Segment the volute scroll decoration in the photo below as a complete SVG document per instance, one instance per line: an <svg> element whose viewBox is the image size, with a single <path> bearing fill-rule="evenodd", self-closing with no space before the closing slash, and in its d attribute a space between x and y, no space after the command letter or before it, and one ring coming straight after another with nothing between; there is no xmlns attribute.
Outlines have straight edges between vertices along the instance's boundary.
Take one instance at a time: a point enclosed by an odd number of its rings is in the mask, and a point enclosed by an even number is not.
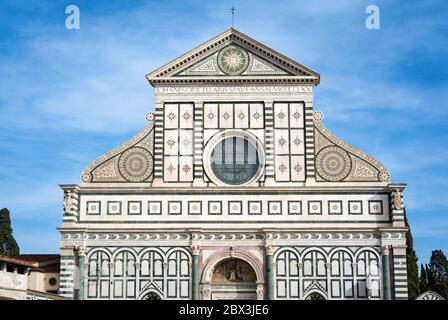
<svg viewBox="0 0 448 320"><path fill-rule="evenodd" d="M141 132L125 143L115 148L94 160L85 168L81 176L81 181L85 183L106 182L151 182L153 177L154 131L154 114L149 112L146 116L148 124Z"/></svg>
<svg viewBox="0 0 448 320"><path fill-rule="evenodd" d="M317 176L317 180L321 181L338 182L344 181L357 182L376 182L387 182L391 179L388 171L383 164L367 154L342 140L329 131L322 123L324 117L323 113L316 110L313 114L313 119L315 130L315 161Z"/></svg>

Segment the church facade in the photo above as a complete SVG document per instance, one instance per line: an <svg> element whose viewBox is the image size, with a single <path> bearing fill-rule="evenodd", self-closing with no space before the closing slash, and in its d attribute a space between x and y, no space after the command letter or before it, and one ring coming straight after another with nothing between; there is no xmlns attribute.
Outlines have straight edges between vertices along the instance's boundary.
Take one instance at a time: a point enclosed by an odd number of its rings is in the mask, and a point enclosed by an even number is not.
<svg viewBox="0 0 448 320"><path fill-rule="evenodd" d="M80 184L63 184L64 210L61 232L61 261L60 294L69 299L316 299L407 299L406 249L403 196L404 184L391 183L387 169L379 161L335 136L324 125L323 114L313 108L313 92L320 80L319 74L232 28L147 75L148 82L155 88L155 112L146 114L147 126L130 140L94 160L83 170Z"/></svg>

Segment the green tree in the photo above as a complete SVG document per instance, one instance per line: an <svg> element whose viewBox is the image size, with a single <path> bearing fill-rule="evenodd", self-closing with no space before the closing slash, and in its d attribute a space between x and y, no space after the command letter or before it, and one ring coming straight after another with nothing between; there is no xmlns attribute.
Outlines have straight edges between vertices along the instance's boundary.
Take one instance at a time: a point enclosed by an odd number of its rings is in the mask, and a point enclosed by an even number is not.
<svg viewBox="0 0 448 320"><path fill-rule="evenodd" d="M19 255L20 252L19 247L13 236L13 230L11 224L10 213L8 209L4 208L0 210L0 255L13 256Z"/></svg>
<svg viewBox="0 0 448 320"><path fill-rule="evenodd" d="M426 264L425 267L422 263L420 269L420 274L419 285L420 293L426 292L428 289L428 281L427 270L428 268Z"/></svg>
<svg viewBox="0 0 448 320"><path fill-rule="evenodd" d="M442 250L434 250L431 256L427 271L428 275L428 289L436 292L443 296L444 298L448 299L448 261Z"/></svg>
<svg viewBox="0 0 448 320"><path fill-rule="evenodd" d="M413 300L417 298L420 292L418 272L418 267L417 263L418 259L415 251L413 247L413 239L406 215L405 211L405 224L408 229L406 233L406 246L407 244L406 254L408 285L408 293L409 299Z"/></svg>

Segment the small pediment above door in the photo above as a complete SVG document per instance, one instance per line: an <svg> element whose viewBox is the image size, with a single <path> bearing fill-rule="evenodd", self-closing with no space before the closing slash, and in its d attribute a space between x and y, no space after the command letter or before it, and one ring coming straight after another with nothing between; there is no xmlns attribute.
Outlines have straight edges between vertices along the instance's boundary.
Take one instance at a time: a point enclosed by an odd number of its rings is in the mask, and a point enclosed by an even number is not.
<svg viewBox="0 0 448 320"><path fill-rule="evenodd" d="M146 77L153 86L159 83L201 82L230 81L236 81L240 82L251 81L261 82L265 81L276 82L286 81L290 83L297 82L314 85L318 84L321 76L316 72L305 66L285 56L236 30L232 28L150 73Z"/></svg>

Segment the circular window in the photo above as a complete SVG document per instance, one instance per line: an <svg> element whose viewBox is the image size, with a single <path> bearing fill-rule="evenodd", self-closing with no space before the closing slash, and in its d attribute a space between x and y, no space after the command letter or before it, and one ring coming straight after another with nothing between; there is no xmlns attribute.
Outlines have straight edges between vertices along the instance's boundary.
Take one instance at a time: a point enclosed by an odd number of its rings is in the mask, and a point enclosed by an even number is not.
<svg viewBox="0 0 448 320"><path fill-rule="evenodd" d="M211 153L210 164L214 175L223 183L233 185L239 185L247 183L254 178L259 170L260 164L259 154L256 147L247 139L235 136L231 136L223 139L216 144Z"/></svg>
<svg viewBox="0 0 448 320"><path fill-rule="evenodd" d="M55 286L57 283L57 279L54 277L53 277L49 279L49 283L51 286Z"/></svg>

